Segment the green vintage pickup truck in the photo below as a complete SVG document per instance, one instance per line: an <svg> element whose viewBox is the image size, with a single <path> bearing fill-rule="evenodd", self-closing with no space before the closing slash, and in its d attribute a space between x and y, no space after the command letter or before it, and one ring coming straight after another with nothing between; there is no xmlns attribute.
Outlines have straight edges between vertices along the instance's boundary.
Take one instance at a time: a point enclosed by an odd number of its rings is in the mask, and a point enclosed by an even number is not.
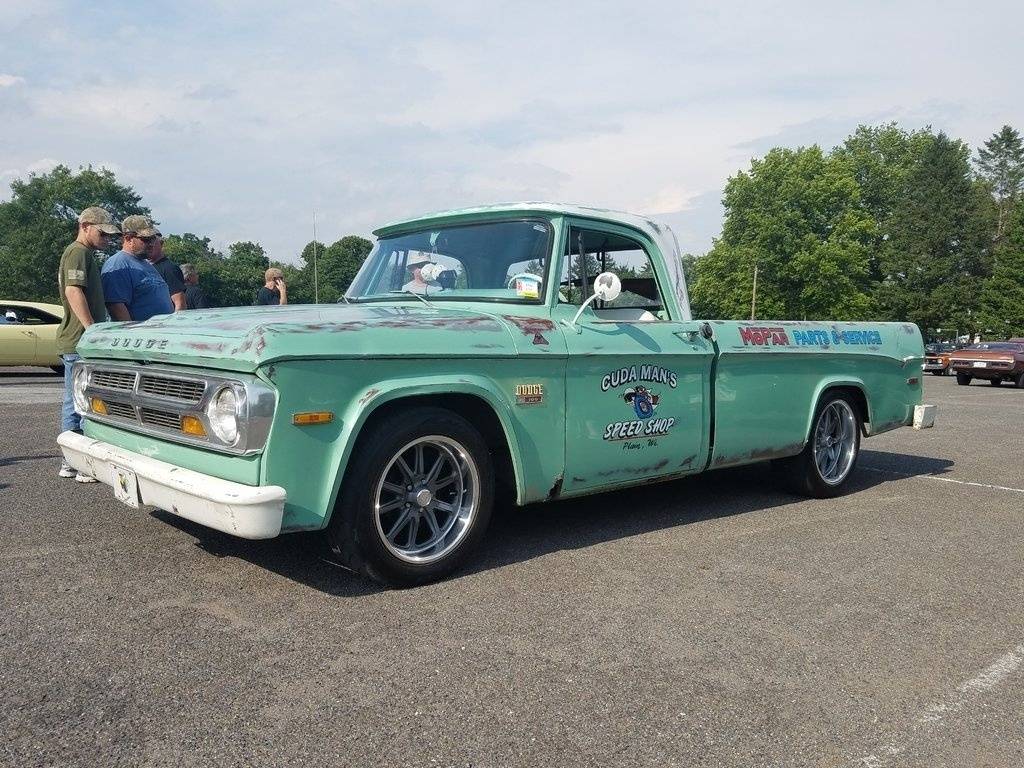
<svg viewBox="0 0 1024 768"><path fill-rule="evenodd" d="M677 245L672 231L648 219L612 211L547 204L514 204L441 213L385 226L341 304L189 311L138 323L107 323L90 327L78 348L84 360L74 368L75 405L85 417L83 434L63 433L58 440L69 463L107 484L128 506L151 505L227 533L254 539L321 528L342 563L388 585L413 585L442 577L462 564L483 539L496 498L523 504L570 497L771 459L795 491L812 496L835 496L843 491L856 464L861 438L906 425L930 426L934 408L921 406L922 336L914 324L693 320Z"/></svg>

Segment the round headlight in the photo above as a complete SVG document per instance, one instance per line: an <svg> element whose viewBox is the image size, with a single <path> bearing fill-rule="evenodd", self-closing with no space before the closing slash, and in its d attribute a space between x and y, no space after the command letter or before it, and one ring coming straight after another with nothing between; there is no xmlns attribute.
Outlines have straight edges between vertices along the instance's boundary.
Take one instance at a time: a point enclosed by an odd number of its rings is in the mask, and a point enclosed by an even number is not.
<svg viewBox="0 0 1024 768"><path fill-rule="evenodd" d="M207 406L206 412L210 426L215 436L226 444L234 444L238 438L238 401L234 390L230 387L223 387L214 397Z"/></svg>
<svg viewBox="0 0 1024 768"><path fill-rule="evenodd" d="M85 390L89 380L88 371L84 365L76 365L73 370L72 379L72 387L73 399L76 412L82 415L86 415L89 410L89 405Z"/></svg>

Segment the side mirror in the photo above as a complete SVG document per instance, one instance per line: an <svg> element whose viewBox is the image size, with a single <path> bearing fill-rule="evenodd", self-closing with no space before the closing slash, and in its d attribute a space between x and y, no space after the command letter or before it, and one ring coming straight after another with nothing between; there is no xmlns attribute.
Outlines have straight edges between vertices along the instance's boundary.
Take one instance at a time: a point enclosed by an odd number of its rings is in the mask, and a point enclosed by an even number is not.
<svg viewBox="0 0 1024 768"><path fill-rule="evenodd" d="M622 287L620 278L615 274L611 272L603 272L596 277L593 285L594 293L580 307L570 324L571 327L576 328L580 332L576 324L586 307L594 301L600 299L605 302L609 302L615 299L620 295Z"/></svg>
<svg viewBox="0 0 1024 768"><path fill-rule="evenodd" d="M616 299L620 295L622 287L621 280L615 273L609 272L603 272L596 277L593 285L594 295L592 298L598 298L605 302L610 302Z"/></svg>

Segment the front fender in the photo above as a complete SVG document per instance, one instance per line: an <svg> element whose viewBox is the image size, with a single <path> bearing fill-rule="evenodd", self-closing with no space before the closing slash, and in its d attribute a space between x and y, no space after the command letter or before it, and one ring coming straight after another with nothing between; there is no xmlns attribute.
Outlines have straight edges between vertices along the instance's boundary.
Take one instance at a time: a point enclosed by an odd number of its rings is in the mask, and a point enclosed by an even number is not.
<svg viewBox="0 0 1024 768"><path fill-rule="evenodd" d="M510 451L517 491L517 503L523 503L523 490L525 482L520 439L510 405L494 382L482 376L460 376L455 382L448 376L417 377L415 381L382 381L364 389L350 400L343 416L345 426L335 445L340 447L332 464L334 477L329 496L325 500L325 525L329 522L353 448L365 424L380 408L400 400L422 396L459 394L477 397L488 405L497 416Z"/></svg>

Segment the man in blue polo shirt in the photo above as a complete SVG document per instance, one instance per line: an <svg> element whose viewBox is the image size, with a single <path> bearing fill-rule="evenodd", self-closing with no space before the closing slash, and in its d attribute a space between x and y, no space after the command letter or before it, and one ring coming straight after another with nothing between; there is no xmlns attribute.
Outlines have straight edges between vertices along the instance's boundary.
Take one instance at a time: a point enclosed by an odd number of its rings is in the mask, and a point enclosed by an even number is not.
<svg viewBox="0 0 1024 768"><path fill-rule="evenodd" d="M122 222L123 242L122 249L107 260L102 267L101 276L105 303L112 320L128 320L143 321L160 314L171 314L174 310L167 284L146 257L149 246L160 234L148 217L134 214Z"/></svg>

